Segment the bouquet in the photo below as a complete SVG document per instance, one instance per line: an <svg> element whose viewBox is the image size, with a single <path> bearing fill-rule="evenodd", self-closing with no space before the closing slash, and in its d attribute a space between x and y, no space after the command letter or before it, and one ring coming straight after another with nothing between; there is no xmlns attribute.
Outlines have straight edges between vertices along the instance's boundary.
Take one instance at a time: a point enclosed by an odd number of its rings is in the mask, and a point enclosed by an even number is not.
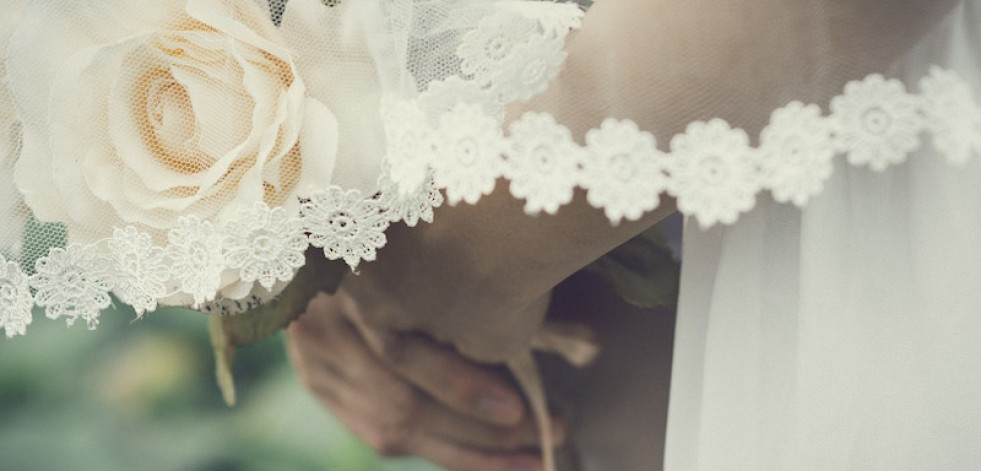
<svg viewBox="0 0 981 471"><path fill-rule="evenodd" d="M49 318L97 326L100 312L112 304L111 294L143 315L164 304L230 313L277 296L293 279L309 246L319 248L327 260L342 260L352 269L375 258L391 223L429 221L444 199L473 202L491 190L501 170L475 154L501 151L500 123L505 103L530 96L535 90L504 83L489 85L490 75L501 75L488 61L505 51L472 47L511 48L510 28L518 28L531 44L546 43L553 57L537 60L515 74L544 86L560 65L562 38L582 15L575 5L471 2L462 10L482 14L462 25L458 14L425 32L433 36L452 33L474 39L457 45L471 80L450 74L436 81L440 65L396 60L402 42L396 2L332 5L313 0L291 0L288 4L225 0L170 0L149 6L108 0L83 5L51 0L10 1L4 25L5 79L0 108L3 128L2 181L4 298L2 324L8 336L24 334L35 305ZM572 192L567 193L532 199L528 205L553 212ZM435 2L432 16L452 9ZM436 63L439 51L424 56Z"/></svg>
<svg viewBox="0 0 981 471"><path fill-rule="evenodd" d="M504 169L489 157L504 149L500 131L505 105L542 91L561 65L563 39L583 13L576 5L473 1L414 5L432 11L408 13L411 2L291 0L287 3L250 0L167 0L156 2L30 0L4 0L0 39L4 58L0 110L0 326L8 337L25 334L36 313L96 329L101 313L116 303L131 305L140 317L162 306L187 306L210 314L220 382L227 402L235 402L229 366L235 349L274 333L302 312L316 291L335 289L343 274L375 259L390 224L428 222L444 200L473 202L491 190ZM553 212L573 191L571 186L528 199L530 209ZM443 62L457 53L463 61L449 69ZM403 24L411 18L429 18L432 24ZM406 48L433 46L421 57ZM510 48L528 55L511 60Z"/></svg>
<svg viewBox="0 0 981 471"><path fill-rule="evenodd" d="M756 205L758 193L769 191L775 201L803 206L820 193L840 154L852 165L881 170L904 161L930 134L933 145L953 164L962 164L981 152L977 131L981 113L968 85L952 71L933 67L921 82L921 95L910 93L901 81L875 74L848 84L824 114L820 106L794 101L775 111L757 139L719 119L691 122L661 150L654 135L631 120L608 116L608 109L630 115L632 96L648 97L643 75L576 68L580 74L606 72L608 102L597 105L604 118L595 124L588 113L562 125L550 112L521 112L520 105L547 91L566 65L565 41L584 16L578 4L527 0L273 0L162 0L150 3L121 0L3 0L0 47L4 57L0 95L0 327L8 337L24 335L36 314L96 328L102 311L117 303L129 304L141 316L163 306L187 306L212 314L212 331L226 400L233 401L228 365L235 349L280 329L301 312L315 292L335 289L344 274L376 259L391 224L430 222L441 204L476 203L505 178L527 214L555 214L578 190L614 224L638 219L661 204L665 193L704 230L733 222ZM629 298L650 290L631 263L644 256L629 252L596 265ZM537 390L533 365L525 359L511 365L527 391ZM678 119L702 114L685 109L703 102L678 98ZM756 94L762 106L785 97L776 92ZM597 102L579 89L577 111ZM658 67L640 62L635 67L648 73ZM531 403L544 410L540 389ZM712 68L690 73L713 78Z"/></svg>

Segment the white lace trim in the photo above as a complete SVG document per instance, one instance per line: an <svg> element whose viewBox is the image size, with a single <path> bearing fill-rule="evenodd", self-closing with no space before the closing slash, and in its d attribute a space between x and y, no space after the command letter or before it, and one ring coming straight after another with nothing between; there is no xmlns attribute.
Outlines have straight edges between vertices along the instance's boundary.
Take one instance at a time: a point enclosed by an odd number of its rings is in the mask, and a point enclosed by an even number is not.
<svg viewBox="0 0 981 471"><path fill-rule="evenodd" d="M955 166L981 154L981 111L967 83L954 72L936 67L920 82L920 95L909 93L902 82L875 74L847 84L844 93L831 100L830 113L825 116L817 105L793 102L775 111L760 136L758 147L751 147L748 134L719 119L691 123L683 133L671 139L668 152L660 151L652 134L642 130L632 121L609 119L586 134L586 146L574 142L570 131L547 114L528 113L513 123L507 136L501 134L493 116L483 111L480 104L460 103L442 115L437 126L430 120L390 120L385 123L391 134L427 135L434 141L431 146L422 146L415 157L399 154L399 158L427 164L435 171L437 186L446 192L451 205L462 200L472 204L491 192L498 177L509 178L511 195L526 202L526 213L553 212L570 201L575 187L585 189L590 205L603 210L614 225L624 219L635 220L658 206L662 192L677 198L678 211L697 219L702 228L734 223L741 214L754 208L758 192L769 190L776 200L801 207L821 192L825 181L832 175L834 158L841 155L851 164L879 171L900 163L924 144L923 135L928 133L937 151ZM422 113L418 101L408 100L396 104L401 109Z"/></svg>
<svg viewBox="0 0 981 471"><path fill-rule="evenodd" d="M193 216L181 218L178 226L169 232L167 246L156 246L149 235L132 226L115 229L112 238L92 244L71 244L64 248L51 248L48 255L36 261L32 275L28 276L19 264L0 255L0 327L8 337L25 334L26 328L32 321L32 308L37 304L50 319L65 318L69 325L82 318L91 329L98 324L100 312L111 305L110 292L134 308L139 316L155 310L163 300L191 299L193 307L209 313L235 314L259 305L292 279L296 272L305 262L304 253L309 245L322 249L329 260L343 260L354 270L363 261L374 261L378 249L386 244L385 231L393 221L415 226L419 221L432 222L434 209L442 205L444 200L430 173L424 176L424 182L411 194L403 196L386 172L379 179L380 192L368 198L355 190L346 191L335 185L314 193L303 201L298 215L290 216L284 208L270 208L261 202L241 209L236 217L221 227ZM234 274L232 278L256 287L247 290L244 300L219 296L229 271Z"/></svg>
<svg viewBox="0 0 981 471"><path fill-rule="evenodd" d="M359 190L343 190L335 185L325 190L316 192L302 205L301 210L305 228L309 233L310 245L323 249L325 257L329 260L343 259L352 269L356 269L361 260L372 261L376 259L376 251L386 244L385 230L389 227L390 222L382 212L377 201L372 198L364 198Z"/></svg>
<svg viewBox="0 0 981 471"><path fill-rule="evenodd" d="M76 320L83 319L91 330L97 326L100 312L111 304L109 293L113 287L108 261L100 256L94 246L69 245L66 249L58 248L52 249L48 256L38 260L35 265L36 273L29 278L30 284L35 290L34 303L45 308L46 316L50 319L65 318L68 325L73 325Z"/></svg>
<svg viewBox="0 0 981 471"><path fill-rule="evenodd" d="M0 254L0 328L4 329L8 338L18 335L24 335L27 327L32 321L32 308L35 303L29 285L29 279L23 272L17 263L8 261Z"/></svg>
<svg viewBox="0 0 981 471"><path fill-rule="evenodd" d="M303 232L303 222L297 218L290 218L285 209L280 208L270 209L264 202L257 202L250 208L242 209L237 218L225 226L225 258L229 268L240 269L240 279L247 283L258 281L260 285L268 290L272 290L277 281L286 282L293 278L293 273L305 263L305 252L309 243Z"/></svg>

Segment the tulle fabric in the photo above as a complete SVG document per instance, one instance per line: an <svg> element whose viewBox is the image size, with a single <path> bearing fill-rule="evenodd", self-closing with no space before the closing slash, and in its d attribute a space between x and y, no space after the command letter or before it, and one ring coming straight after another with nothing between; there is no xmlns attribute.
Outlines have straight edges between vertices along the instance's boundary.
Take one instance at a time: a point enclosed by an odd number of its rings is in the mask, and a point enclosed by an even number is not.
<svg viewBox="0 0 981 471"><path fill-rule="evenodd" d="M981 90L981 14L978 0L600 0L585 15L569 4L512 0L367 0L266 2L262 0L169 0L146 5L118 0L4 0L3 40L12 32L3 70L9 94L0 96L0 322L8 335L21 335L38 307L50 318L84 319L92 328L115 297L148 313L161 304L193 305L274 295L290 281L308 244L353 266L374 260L390 223L431 220L444 192L450 203L476 202L507 177L512 195L527 200L530 214L561 212L577 188L616 225L676 198L688 221L665 465L670 471L767 470L969 469L979 460L972 445L981 439L979 316L981 312L981 200L978 132L970 133L959 155L923 115L923 100L898 92L899 117L916 125L883 150L839 147L819 119L820 145L803 147L829 166L792 199L759 181L757 156L775 108L826 117L846 83L866 79L872 90L913 90L938 67L956 74L978 95ZM125 150L146 137L118 121L127 115L156 119L148 156ZM848 134L863 123L849 125L835 112L836 134ZM114 99L129 84L141 100ZM172 66L171 78L153 75Z"/></svg>
<svg viewBox="0 0 981 471"><path fill-rule="evenodd" d="M981 216L981 163L975 160L958 169L944 162L931 147L912 154L907 163L880 173L839 163L823 192L802 211L764 199L734 225L702 230L690 220L686 228L680 304L676 334L665 469L673 471L976 469L981 456L981 409L976 398L981 397ZM888 71L910 84L932 64L954 69L977 89L981 84L981 9L976 1L963 2Z"/></svg>

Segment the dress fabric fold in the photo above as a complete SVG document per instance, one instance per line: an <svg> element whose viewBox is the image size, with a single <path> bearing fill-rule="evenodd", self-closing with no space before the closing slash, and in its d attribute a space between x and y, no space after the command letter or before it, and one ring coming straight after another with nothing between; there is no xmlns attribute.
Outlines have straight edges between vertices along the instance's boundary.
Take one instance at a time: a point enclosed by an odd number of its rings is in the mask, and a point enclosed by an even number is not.
<svg viewBox="0 0 981 471"><path fill-rule="evenodd" d="M908 161L880 173L839 162L823 191L802 210L761 197L756 207L733 225L702 229L692 220L686 225L680 298L668 422L665 469L670 471L859 470L970 470L981 461L981 404L981 249L981 162L975 160L954 167L928 144L908 157ZM888 71L911 86L933 64L958 72L976 91L981 88L981 5L971 0L963 3Z"/></svg>

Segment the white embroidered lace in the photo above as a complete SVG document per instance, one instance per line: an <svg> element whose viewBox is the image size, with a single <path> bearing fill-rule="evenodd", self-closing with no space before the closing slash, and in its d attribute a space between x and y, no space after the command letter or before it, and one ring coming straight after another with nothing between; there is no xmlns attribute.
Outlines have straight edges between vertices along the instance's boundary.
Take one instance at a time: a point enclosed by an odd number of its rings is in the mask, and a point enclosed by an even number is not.
<svg viewBox="0 0 981 471"><path fill-rule="evenodd" d="M18 335L24 335L27 327L32 321L32 315L31 311L35 302L30 290L29 279L21 270L17 263L8 261L0 254L0 325L4 330L8 338Z"/></svg>
<svg viewBox="0 0 981 471"><path fill-rule="evenodd" d="M124 230L116 228L113 237L107 244L113 259L114 276L113 291L120 299L134 308L138 316L155 310L159 299L165 296L168 291L166 285L171 276L170 266L165 262L166 250L154 246L149 235L140 233L132 225Z"/></svg>
<svg viewBox="0 0 981 471"><path fill-rule="evenodd" d="M404 222L408 227L415 227L420 220L429 223L433 221L434 209L440 207L444 202L444 198L433 178L431 170L425 177L424 183L412 194L404 196L388 176L388 172L383 171L379 179L380 193L374 198L390 223Z"/></svg>
<svg viewBox="0 0 981 471"><path fill-rule="evenodd" d="M882 76L874 75L861 82L852 82L846 86L844 95L834 98L831 103L831 107L836 139L836 149L846 154L849 163L856 166L868 165L872 170L884 170L887 166L903 162L907 155L919 146L919 135L923 127L923 123L916 98L906 93L904 85L896 80L885 80Z"/></svg>
<svg viewBox="0 0 981 471"><path fill-rule="evenodd" d="M305 263L304 253L310 243L303 232L303 222L297 218L291 218L283 208L270 209L264 202L257 202L250 208L243 208L238 217L225 227L225 257L229 268L240 269L240 279L247 283L256 281L267 290L272 290L277 281L290 281L295 271Z"/></svg>
<svg viewBox="0 0 981 471"><path fill-rule="evenodd" d="M71 245L65 249L57 248L52 249L48 256L38 260L35 267L36 273L30 277L30 285L35 289L34 302L45 309L46 316L51 319L65 318L70 327L79 318L85 321L89 329L94 329L98 324L100 312L111 304L109 293L112 288L111 278L108 271L108 261L100 256L93 246Z"/></svg>
<svg viewBox="0 0 981 471"><path fill-rule="evenodd" d="M433 158L431 164L434 170L437 185L445 189L449 203L453 206L462 200L474 205L483 195L490 194L493 190L498 176L502 174L502 163L501 156L503 141L499 125L493 118L485 114L479 105L459 104L450 111L441 116L439 129L434 133Z"/></svg>
<svg viewBox="0 0 981 471"><path fill-rule="evenodd" d="M174 280L179 284L180 291L193 297L193 306L197 307L205 302L214 300L221 284L221 276L227 265L222 255L222 233L208 221L202 221L194 215L180 218L179 225L168 233L168 242L167 253L172 262L172 272Z"/></svg>
<svg viewBox="0 0 981 471"><path fill-rule="evenodd" d="M376 250L384 246L386 242L385 231L390 223L381 212L378 203L373 199L365 199L358 190L345 191L338 187L332 187L324 191L316 191L302 206L300 211L312 246L323 249L325 257L329 260L342 259L355 270L362 260L371 261L376 259Z"/></svg>
<svg viewBox="0 0 981 471"><path fill-rule="evenodd" d="M510 182L511 193L516 197L526 200L525 210L530 213L544 211L550 214L556 213L559 207L570 202L573 197L573 188L580 183L578 169L584 164L581 150L574 145L569 130L557 124L551 115L530 113L510 125L511 139L507 142L505 151L506 159L503 174Z"/></svg>

